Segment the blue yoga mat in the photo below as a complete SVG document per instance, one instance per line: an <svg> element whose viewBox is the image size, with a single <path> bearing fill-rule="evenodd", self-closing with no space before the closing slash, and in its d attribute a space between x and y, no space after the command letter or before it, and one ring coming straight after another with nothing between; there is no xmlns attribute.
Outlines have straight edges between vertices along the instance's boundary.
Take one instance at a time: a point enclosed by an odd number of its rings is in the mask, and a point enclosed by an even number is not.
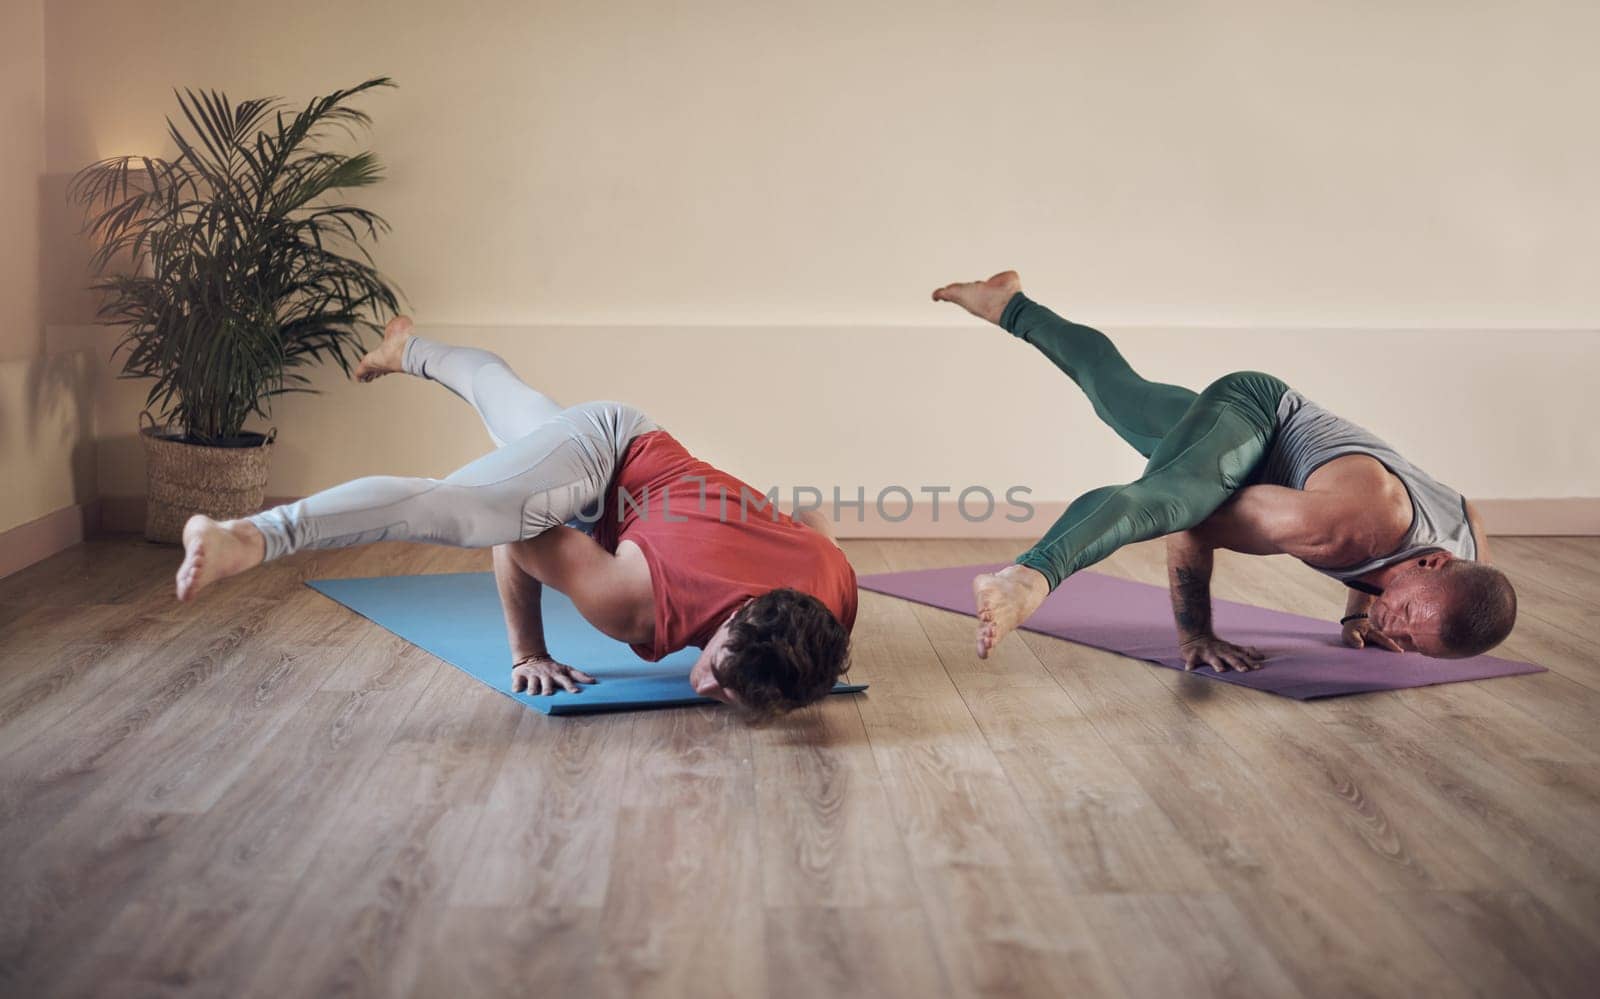
<svg viewBox="0 0 1600 999"><path fill-rule="evenodd" d="M558 660L591 674L600 682L582 686L578 695L561 691L545 697L510 693L511 656L496 587L491 573L460 573L309 581L312 588L388 630L453 665L506 696L546 714L561 715L715 703L694 693L687 676L699 653L694 649L680 650L653 664L640 659L627 645L602 635L586 622L566 597L546 587L541 602L548 651ZM850 693L866 689L866 685L838 684L833 693Z"/></svg>

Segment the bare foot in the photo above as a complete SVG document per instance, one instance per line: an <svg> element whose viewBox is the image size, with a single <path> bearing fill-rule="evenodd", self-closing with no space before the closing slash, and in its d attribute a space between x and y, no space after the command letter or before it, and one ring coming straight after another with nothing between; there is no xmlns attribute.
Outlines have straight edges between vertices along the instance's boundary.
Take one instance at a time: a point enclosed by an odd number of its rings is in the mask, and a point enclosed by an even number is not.
<svg viewBox="0 0 1600 999"><path fill-rule="evenodd" d="M979 620L977 646L979 659L986 659L1001 640L1034 613L1049 593L1048 583L1044 575L1029 567L1013 564L997 573L978 575L972 582Z"/></svg>
<svg viewBox="0 0 1600 999"><path fill-rule="evenodd" d="M949 284L934 291L932 297L934 301L948 301L959 305L974 315L991 323L998 323L1008 301L1021 290L1021 283L1017 272L1008 270L996 274L984 281Z"/></svg>
<svg viewBox="0 0 1600 999"><path fill-rule="evenodd" d="M217 581L243 572L261 563L265 554L265 541L259 530L247 521L240 520L220 522L203 515L193 515L186 523L182 534L185 551L185 559L176 575L176 596L182 602L192 601L201 589Z"/></svg>
<svg viewBox="0 0 1600 999"><path fill-rule="evenodd" d="M380 345L362 357L354 373L355 379L365 384L390 373L397 373L403 370L404 351L414 325L409 316L397 315L386 325Z"/></svg>

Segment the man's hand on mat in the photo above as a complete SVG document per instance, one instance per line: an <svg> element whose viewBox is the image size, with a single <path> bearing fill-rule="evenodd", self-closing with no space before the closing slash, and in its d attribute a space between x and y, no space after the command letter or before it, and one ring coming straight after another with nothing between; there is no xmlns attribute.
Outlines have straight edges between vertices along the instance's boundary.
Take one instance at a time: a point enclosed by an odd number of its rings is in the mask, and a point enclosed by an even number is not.
<svg viewBox="0 0 1600 999"><path fill-rule="evenodd" d="M1345 645L1358 649L1373 646L1397 652L1405 651L1395 641L1371 624L1370 620L1363 618L1345 623L1342 630L1342 639Z"/></svg>
<svg viewBox="0 0 1600 999"><path fill-rule="evenodd" d="M1194 637L1179 646L1187 671L1209 666L1214 672L1221 673L1230 670L1242 672L1258 669L1264 664L1265 655L1255 648L1238 646L1212 635Z"/></svg>
<svg viewBox="0 0 1600 999"><path fill-rule="evenodd" d="M552 695L558 688L571 693L579 693L578 684L595 684L597 680L587 673L559 662L547 655L525 657L514 665L512 671L512 682L513 692L520 693L525 691L532 695Z"/></svg>

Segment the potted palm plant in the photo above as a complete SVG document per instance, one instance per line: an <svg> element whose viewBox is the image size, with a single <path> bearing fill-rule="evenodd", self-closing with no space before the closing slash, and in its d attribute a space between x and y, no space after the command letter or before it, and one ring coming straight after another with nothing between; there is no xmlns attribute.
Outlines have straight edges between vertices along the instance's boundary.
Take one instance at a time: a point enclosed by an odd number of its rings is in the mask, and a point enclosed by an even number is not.
<svg viewBox="0 0 1600 999"><path fill-rule="evenodd" d="M335 199L342 190L373 185L382 175L372 152L340 153L316 148L335 131L352 138L371 118L348 103L358 94L393 83L381 77L314 99L296 114L278 97L232 103L222 93L185 91L176 95L187 129L168 117L168 133L178 152L173 160L128 155L96 162L75 175L68 194L84 208L85 228L96 248L91 260L102 320L127 327L112 356L125 352L121 377L153 379L140 432L147 460L149 495L146 536L153 541L178 542L187 516L201 512L220 519L243 516L261 508L274 432L245 431L251 416L269 418L272 400L285 393L310 391L304 370L330 359L348 374L366 332L379 333L378 315L399 311L396 291L376 270L365 244L390 228L376 213Z"/></svg>

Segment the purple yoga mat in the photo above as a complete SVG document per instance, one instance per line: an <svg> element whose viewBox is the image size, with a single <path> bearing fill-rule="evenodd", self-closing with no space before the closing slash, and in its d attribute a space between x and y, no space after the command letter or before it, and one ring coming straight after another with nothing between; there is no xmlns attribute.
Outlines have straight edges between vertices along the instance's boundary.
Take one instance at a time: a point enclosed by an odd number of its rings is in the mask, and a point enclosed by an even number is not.
<svg viewBox="0 0 1600 999"><path fill-rule="evenodd" d="M1234 643L1258 648L1269 657L1261 670L1243 673L1196 670L1195 674L1301 700L1540 672L1545 668L1486 655L1457 660L1432 659L1416 654L1344 647L1337 623L1217 599L1212 610L1216 633ZM1022 628L1182 670L1168 594L1163 588L1084 571L1068 579L1052 593ZM974 611L971 583L975 575L1001 568L1004 563L869 575L858 580L862 588L969 615Z"/></svg>

